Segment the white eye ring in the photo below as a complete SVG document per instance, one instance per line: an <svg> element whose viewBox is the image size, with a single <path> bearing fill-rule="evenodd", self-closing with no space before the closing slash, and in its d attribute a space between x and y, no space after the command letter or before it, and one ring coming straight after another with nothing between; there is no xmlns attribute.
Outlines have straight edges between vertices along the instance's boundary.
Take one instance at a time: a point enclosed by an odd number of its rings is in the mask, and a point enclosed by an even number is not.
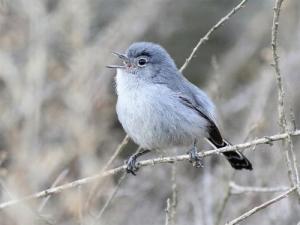
<svg viewBox="0 0 300 225"><path fill-rule="evenodd" d="M143 67L148 63L148 59L144 57L140 57L139 59L138 57L137 63L139 67Z"/></svg>

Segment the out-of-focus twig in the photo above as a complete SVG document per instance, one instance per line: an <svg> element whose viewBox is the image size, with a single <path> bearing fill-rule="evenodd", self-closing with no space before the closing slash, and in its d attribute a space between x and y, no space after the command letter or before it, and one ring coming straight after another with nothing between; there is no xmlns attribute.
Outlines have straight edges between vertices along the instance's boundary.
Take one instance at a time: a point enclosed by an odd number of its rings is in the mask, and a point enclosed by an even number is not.
<svg viewBox="0 0 300 225"><path fill-rule="evenodd" d="M0 210L4 209L4 208L18 204L27 201L40 198L46 197L50 195L56 194L66 190L72 188L95 181L101 178L114 175L126 170L126 165L124 165L119 167L105 171L102 173L91 176L74 181L63 185L47 189L25 197L19 199L13 200L6 202L0 204ZM218 154L229 151L238 150L242 150L254 146L262 144L268 144L277 141L282 140L288 137L288 135L293 136L300 136L300 130L296 130L289 133L285 133L277 134L272 136L268 136L254 140L250 142L234 145L212 150L203 151L197 154L202 157L207 157L213 155ZM187 161L190 159L189 155L185 154L183 155L164 157L158 158L140 161L136 164L140 168L146 166L153 166L157 164L169 163L173 163L179 161Z"/></svg>
<svg viewBox="0 0 300 225"><path fill-rule="evenodd" d="M227 204L230 198L232 193L231 191L231 187L230 185L231 181L234 177L235 173L233 172L229 179L229 182L225 185L227 185L226 188L226 192L224 197L222 201L219 209L217 213L215 225L219 225L220 223L224 212Z"/></svg>
<svg viewBox="0 0 300 225"><path fill-rule="evenodd" d="M279 65L279 59L277 46L278 44L278 32L279 22L281 7L283 0L276 0L274 9L272 29L271 42L274 66L276 77L277 84L278 100L278 109L279 123L281 132L288 132L287 117L285 111L285 104L284 100L285 94L283 86L283 81ZM292 164L289 151L290 151L292 155L295 155L294 152L292 140L290 136L287 136L287 138L283 140L285 159L287 166L289 179L292 186L296 186L296 180L300 180L297 178L295 176L296 173L298 175L297 165ZM298 186L297 190L299 201L300 199L300 189ZM294 172L292 171L294 167ZM295 159L295 156L292 157ZM295 163L295 160L292 162Z"/></svg>
<svg viewBox="0 0 300 225"><path fill-rule="evenodd" d="M218 21L203 37L199 40L197 44L193 49L191 53L184 63L180 69L181 72L185 69L192 59L201 45L205 43L205 42L209 40L211 34L217 29L222 26L225 22L229 20L229 18L233 15L239 10L244 7L245 3L246 5L247 0L242 0L239 4L232 9L229 13Z"/></svg>
<svg viewBox="0 0 300 225"><path fill-rule="evenodd" d="M167 205L165 210L166 212L165 221L165 225L170 225L171 223L171 209L170 198L168 198L167 201Z"/></svg>
<svg viewBox="0 0 300 225"><path fill-rule="evenodd" d="M62 171L57 177L51 186L52 187L54 187L58 185L67 175L69 171L70 170L66 169ZM38 211L40 214L49 200L51 196L47 196L41 203L39 207L38 206Z"/></svg>
<svg viewBox="0 0 300 225"><path fill-rule="evenodd" d="M176 178L177 174L176 169L176 161L172 166L172 180L171 178L172 184L172 197L171 199L172 201L170 209L171 209L170 215L170 219L171 225L175 225L176 223L176 217L177 199L177 187Z"/></svg>
<svg viewBox="0 0 300 225"><path fill-rule="evenodd" d="M127 174L125 171L124 174L120 177L118 182L113 191L106 202L105 203L103 207L102 207L95 220L95 221L94 225L95 224L100 220L102 216L105 211L116 195L121 185L125 179L127 175Z"/></svg>
<svg viewBox="0 0 300 225"><path fill-rule="evenodd" d="M283 199L287 197L298 188L296 187L292 187L287 191L276 197L260 205L253 208L235 219L225 224L227 225L231 225L238 224L239 222L244 220L250 216L263 209Z"/></svg>
<svg viewBox="0 0 300 225"><path fill-rule="evenodd" d="M121 185L125 179L127 175L127 174L125 171L124 173L119 179L117 184L114 188L113 192L112 192L102 208L98 214L95 219L95 225L97 221L100 221L103 214L116 195ZM140 146L136 151L135 154L136 154L141 151L141 150ZM122 142L120 146L124 146L128 143L124 143ZM124 139L128 139L127 137Z"/></svg>
<svg viewBox="0 0 300 225"><path fill-rule="evenodd" d="M226 191L225 195L219 210L217 216L216 223L214 224L219 225L224 211L228 201L231 195L231 189L230 185L228 185Z"/></svg>
<svg viewBox="0 0 300 225"><path fill-rule="evenodd" d="M108 169L108 168L115 159L122 151L125 147L129 141L129 137L127 134L126 136L118 146L113 154L110 158L106 163L103 168L102 168L100 173ZM94 185L88 196L87 205L88 206L93 198L95 194L96 191L98 190L101 180Z"/></svg>
<svg viewBox="0 0 300 225"><path fill-rule="evenodd" d="M283 186L273 187L263 187L245 186L241 186L233 182L230 182L229 185L230 185L231 193L234 194L239 194L253 192L258 192L265 193L272 192L270 193L276 192L280 192L289 190L290 187Z"/></svg>
<svg viewBox="0 0 300 225"><path fill-rule="evenodd" d="M84 224L83 223L83 217L84 219L83 212L83 198L82 187L80 186L78 186L79 203L78 206L78 220L80 225Z"/></svg>

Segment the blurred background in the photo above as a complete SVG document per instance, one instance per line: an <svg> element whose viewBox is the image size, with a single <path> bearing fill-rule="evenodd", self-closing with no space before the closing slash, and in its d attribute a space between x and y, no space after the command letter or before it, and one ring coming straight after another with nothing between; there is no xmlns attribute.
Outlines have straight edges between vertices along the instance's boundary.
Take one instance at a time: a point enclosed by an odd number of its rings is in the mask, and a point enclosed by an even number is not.
<svg viewBox="0 0 300 225"><path fill-rule="evenodd" d="M113 81L115 72L104 67L116 61L111 51L123 52L134 41L148 41L157 42L166 48L180 67L198 41L218 20L229 12L240 1L236 0L151 0L147 1L101 0L0 0L0 202L9 201L54 186L99 173L126 135L117 119L115 111L116 96ZM187 161L176 164L176 181L172 180L172 165L166 164L141 169L136 177L119 175L62 192L49 198L35 200L0 211L0 225L37 224L94 224L113 225L164 224L167 199L172 197L175 183L177 196L176 213L176 224L218 225L229 221L257 205L273 197L277 193L232 193L229 182L244 186L274 187L289 186L286 166L284 162L281 143L277 142L273 145L256 146L255 151L244 151L253 164L254 171L234 171L222 156L205 157L205 167L200 169L193 168ZM211 36L210 40L200 48L184 73L187 78L205 90L217 105L221 130L232 143L239 143L279 132L277 112L277 96L275 75L272 67L271 33L274 0L252 0ZM288 117L292 109L297 124L300 114L300 0L284 1L280 22L279 47L280 63L285 84ZM283 225L296 224L300 221L299 208L296 195L289 197L245 220L240 224ZM124 160L138 148L134 143L130 142L109 168L123 164ZM300 139L293 138L296 153L299 160ZM151 158L172 153L152 153L145 157ZM211 149L204 142L201 149Z"/></svg>

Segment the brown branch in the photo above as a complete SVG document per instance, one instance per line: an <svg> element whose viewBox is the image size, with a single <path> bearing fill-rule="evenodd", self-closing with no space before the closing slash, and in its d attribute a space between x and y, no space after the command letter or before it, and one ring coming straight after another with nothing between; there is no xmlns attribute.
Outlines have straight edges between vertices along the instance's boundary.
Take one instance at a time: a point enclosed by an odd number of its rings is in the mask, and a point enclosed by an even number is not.
<svg viewBox="0 0 300 225"><path fill-rule="evenodd" d="M253 208L235 219L225 224L227 225L231 225L238 224L239 222L244 220L250 216L267 207L287 197L298 188L296 187L292 187L287 191L276 197L260 205Z"/></svg>
<svg viewBox="0 0 300 225"><path fill-rule="evenodd" d="M71 188L77 187L81 185L93 182L101 178L114 175L125 171L126 167L125 165L119 167L105 171L101 173L88 177L76 180L72 182L63 185L50 188L22 198L5 202L0 204L0 210L13 205L35 199L46 197L50 195L56 194ZM206 157L224 152L235 150L243 150L252 146L263 144L269 144L273 142L285 139L288 135L293 136L300 136L300 130L296 130L289 133L283 133L257 139L253 141L226 147L218 149L204 151L199 153L198 152L199 156ZM173 163L179 161L189 161L190 157L186 154L182 155L166 157L163 157L152 159L140 161L137 165L139 168L147 166L153 166L157 164L169 163Z"/></svg>
<svg viewBox="0 0 300 225"><path fill-rule="evenodd" d="M237 11L244 7L244 6L248 0L243 0L235 7L225 16L218 21L203 37L199 40L197 44L193 49L191 53L184 63L180 69L180 72L182 72L187 66L190 62L201 45L205 43L205 42L209 40L211 34L217 29L222 26L225 22L229 20L230 17L234 15Z"/></svg>

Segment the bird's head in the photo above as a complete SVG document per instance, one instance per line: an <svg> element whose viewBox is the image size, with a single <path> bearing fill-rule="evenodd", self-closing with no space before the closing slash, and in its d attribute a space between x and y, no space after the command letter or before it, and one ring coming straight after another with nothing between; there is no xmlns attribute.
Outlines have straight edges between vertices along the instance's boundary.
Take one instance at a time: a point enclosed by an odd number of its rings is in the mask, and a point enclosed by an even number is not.
<svg viewBox="0 0 300 225"><path fill-rule="evenodd" d="M173 60L164 48L163 49L160 45L148 42L138 42L131 44L124 54L114 52L114 54L118 56L122 61L124 65L111 65L106 67L111 68L116 68L125 71L126 76L135 76L142 79L146 80L150 80L155 77L159 76L162 74L176 73L177 68Z"/></svg>

